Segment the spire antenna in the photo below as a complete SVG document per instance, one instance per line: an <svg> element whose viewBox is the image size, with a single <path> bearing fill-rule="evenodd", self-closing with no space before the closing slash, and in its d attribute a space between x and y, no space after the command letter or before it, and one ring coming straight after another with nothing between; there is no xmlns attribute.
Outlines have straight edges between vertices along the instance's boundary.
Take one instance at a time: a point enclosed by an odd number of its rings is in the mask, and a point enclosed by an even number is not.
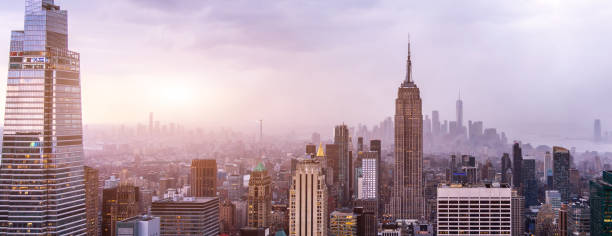
<svg viewBox="0 0 612 236"><path fill-rule="evenodd" d="M406 71L406 75L405 79L402 84L402 86L408 86L408 85L413 83L412 74L411 52L410 35L410 34L408 34L408 45L407 52Z"/></svg>

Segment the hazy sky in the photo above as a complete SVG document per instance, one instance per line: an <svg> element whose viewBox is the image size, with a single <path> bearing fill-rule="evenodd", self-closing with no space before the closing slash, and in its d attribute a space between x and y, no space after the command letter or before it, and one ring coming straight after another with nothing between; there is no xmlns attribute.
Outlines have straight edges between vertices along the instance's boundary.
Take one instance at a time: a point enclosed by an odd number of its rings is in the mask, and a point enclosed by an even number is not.
<svg viewBox="0 0 612 236"><path fill-rule="evenodd" d="M579 129L585 135L590 134L593 118L601 118L605 129L612 130L612 85L610 56L612 51L612 1L376 1L354 0L326 1L296 1L112 0L98 1L62 0L56 2L69 11L69 48L81 53L84 123L147 123L148 111L153 111L162 122L179 121L185 124L205 127L222 126L251 127L259 118L276 131L289 131L291 125L301 129L321 130L342 122L373 124L393 114L397 88L404 77L408 32L412 41L414 77L421 90L425 114L439 109L443 119L454 119L454 107L459 89L464 102L465 120L483 120L487 127L497 127L508 132L511 138L530 132L562 133L565 128ZM24 0L3 1L0 13L0 55L8 55L10 30L23 29ZM6 85L7 56L0 56L0 84ZM5 88L0 95L4 104Z"/></svg>

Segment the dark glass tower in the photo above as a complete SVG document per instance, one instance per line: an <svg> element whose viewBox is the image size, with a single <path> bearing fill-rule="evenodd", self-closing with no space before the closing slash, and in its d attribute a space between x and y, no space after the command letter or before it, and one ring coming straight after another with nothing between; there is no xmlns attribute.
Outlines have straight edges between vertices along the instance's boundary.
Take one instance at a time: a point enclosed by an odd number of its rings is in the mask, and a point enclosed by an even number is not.
<svg viewBox="0 0 612 236"><path fill-rule="evenodd" d="M68 49L67 12L54 4L54 0L26 0L24 31L12 31L11 37L9 65L0 175L0 235L83 235L86 229L82 134L80 64L80 55Z"/></svg>
<svg viewBox="0 0 612 236"><path fill-rule="evenodd" d="M521 175L523 179L522 185L524 190L525 202L526 206L531 206L538 205L537 195L538 191L537 187L536 170L536 163L534 159L524 159L522 162L522 171Z"/></svg>
<svg viewBox="0 0 612 236"><path fill-rule="evenodd" d="M522 154L522 150L520 147L519 143L514 143L513 148L513 163L512 174L513 172L512 180L512 184L514 188L518 189L520 194L523 194L523 191L521 189L521 184L523 181L521 174L522 174L522 161L523 159Z"/></svg>
<svg viewBox="0 0 612 236"><path fill-rule="evenodd" d="M570 154L569 150L562 147L553 147L553 186L555 190L558 190L561 196L561 201L566 203L569 199L570 189L569 173L570 165Z"/></svg>
<svg viewBox="0 0 612 236"><path fill-rule="evenodd" d="M601 179L591 180L590 183L590 196L589 200L590 206L590 235L608 235L612 230L612 209L612 171L603 171Z"/></svg>
<svg viewBox="0 0 612 236"><path fill-rule="evenodd" d="M395 123L395 153L394 194L392 202L392 215L397 219L419 219L424 216L425 210L423 174L423 126L422 103L420 96L420 91L412 79L411 74L410 43L408 47L407 70L406 77L404 81L398 89L398 96L396 100Z"/></svg>
<svg viewBox="0 0 612 236"><path fill-rule="evenodd" d="M338 186L339 202L341 206L347 206L351 200L350 189L350 182L352 179L350 173L351 163L349 155L349 131L347 126L343 124L335 127L334 132L334 144L338 145L339 150L338 163L338 169L333 171L337 171L339 180Z"/></svg>

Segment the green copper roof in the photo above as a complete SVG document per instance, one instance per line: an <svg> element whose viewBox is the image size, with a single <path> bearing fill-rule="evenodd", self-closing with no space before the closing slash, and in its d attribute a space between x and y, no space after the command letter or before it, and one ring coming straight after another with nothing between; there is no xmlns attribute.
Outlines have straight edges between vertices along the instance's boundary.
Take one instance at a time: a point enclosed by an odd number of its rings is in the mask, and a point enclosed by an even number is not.
<svg viewBox="0 0 612 236"><path fill-rule="evenodd" d="M277 231L275 234L275 236L287 236L284 231Z"/></svg>
<svg viewBox="0 0 612 236"><path fill-rule="evenodd" d="M266 170L263 164L261 163L260 163L252 170L255 171L264 171Z"/></svg>

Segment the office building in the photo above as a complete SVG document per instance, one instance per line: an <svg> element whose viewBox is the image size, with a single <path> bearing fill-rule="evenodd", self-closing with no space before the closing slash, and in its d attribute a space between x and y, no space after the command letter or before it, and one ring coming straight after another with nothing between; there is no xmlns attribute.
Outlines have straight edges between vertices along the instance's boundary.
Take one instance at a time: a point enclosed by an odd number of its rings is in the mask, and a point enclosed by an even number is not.
<svg viewBox="0 0 612 236"><path fill-rule="evenodd" d="M560 147L555 146L553 149L553 186L555 190L558 190L561 196L561 202L568 202L570 193L570 178L569 174L570 164L570 153L567 149Z"/></svg>
<svg viewBox="0 0 612 236"><path fill-rule="evenodd" d="M432 133L435 137L436 136L440 135L441 131L441 125L439 117L439 111L435 110L433 111L432 112Z"/></svg>
<svg viewBox="0 0 612 236"><path fill-rule="evenodd" d="M339 151L338 162L337 169L333 171L338 173L338 180L339 182L334 185L338 187L338 197L339 203L343 206L348 205L351 199L350 190L351 183L352 179L351 175L352 163L350 160L349 151L349 144L350 140L349 135L349 131L347 126L343 124L335 127L334 132L334 144L338 145Z"/></svg>
<svg viewBox="0 0 612 236"><path fill-rule="evenodd" d="M519 189L519 193L522 194L524 193L521 185L523 180L521 175L522 173L522 163L523 159L522 154L522 150L520 147L519 143L514 143L513 148L513 165L512 172L513 174L512 179L513 187Z"/></svg>
<svg viewBox="0 0 612 236"><path fill-rule="evenodd" d="M152 203L151 211L151 215L160 218L160 236L183 235L219 235L219 199L216 197L185 197L176 199L166 199Z"/></svg>
<svg viewBox="0 0 612 236"><path fill-rule="evenodd" d="M555 214L555 217L558 217L558 212L561 207L562 203L561 200L561 196L558 190L548 190L546 191L545 192L545 204L547 204L551 206L551 208Z"/></svg>
<svg viewBox="0 0 612 236"><path fill-rule="evenodd" d="M568 235L568 221L569 209L567 204L562 204L561 208L559 210L559 215L556 222L559 231L559 235Z"/></svg>
<svg viewBox="0 0 612 236"><path fill-rule="evenodd" d="M422 103L419 89L414 82L412 77L410 51L410 42L408 48L408 52L406 78L399 88L395 106L395 164L392 206L392 215L397 219L419 219L425 216L425 208L423 174L423 127Z"/></svg>
<svg viewBox="0 0 612 236"><path fill-rule="evenodd" d="M589 201L590 205L590 231L591 235L609 235L612 231L612 171L603 171L601 179L591 180L589 185L590 191Z"/></svg>
<svg viewBox="0 0 612 236"><path fill-rule="evenodd" d="M323 171L319 162L312 159L301 159L291 180L289 208L289 236L323 236L327 235L327 230L328 210L327 206L328 200L327 188Z"/></svg>
<svg viewBox="0 0 612 236"><path fill-rule="evenodd" d="M590 235L590 207L588 201L579 201L581 202L571 203L569 207L568 230L570 235Z"/></svg>
<svg viewBox="0 0 612 236"><path fill-rule="evenodd" d="M376 236L378 227L377 222L377 217L375 212L368 210L363 207L357 206L353 208L353 213L357 220L357 236Z"/></svg>
<svg viewBox="0 0 612 236"><path fill-rule="evenodd" d="M501 167L502 181L500 182L510 184L510 181L511 177L509 174L511 168L512 170L512 161L511 161L508 153L504 153L501 160Z"/></svg>
<svg viewBox="0 0 612 236"><path fill-rule="evenodd" d="M212 159L193 159L191 166L191 179L190 177L191 195L194 197L216 197L217 189L216 190L217 171L217 167L216 160Z"/></svg>
<svg viewBox="0 0 612 236"><path fill-rule="evenodd" d="M117 236L160 236L160 218L144 215L130 218L117 222L116 227Z"/></svg>
<svg viewBox="0 0 612 236"><path fill-rule="evenodd" d="M11 31L8 72L4 119L2 153L0 163L0 182L7 187L0 189L0 235L44 234L54 235L73 234L83 234L87 231L83 159L83 134L81 110L80 54L68 49L68 36L67 11L62 9L51 0L25 0L24 30Z"/></svg>
<svg viewBox="0 0 612 236"><path fill-rule="evenodd" d="M470 187L459 185L443 185L438 186L437 193L437 207L438 211L437 216L437 231L438 235L456 235L460 234L483 235L510 235L512 227L512 219L511 215L512 207L512 189L507 186L486 185L475 187ZM469 214L477 210L480 214Z"/></svg>
<svg viewBox="0 0 612 236"><path fill-rule="evenodd" d="M544 172L545 170L544 176L546 185L550 191L551 190L553 189L553 162L551 153L547 151L545 154L544 163Z"/></svg>
<svg viewBox="0 0 612 236"><path fill-rule="evenodd" d="M336 210L330 214L330 234L340 236L358 236L358 227L357 216L352 211L348 210Z"/></svg>
<svg viewBox="0 0 612 236"><path fill-rule="evenodd" d="M536 235L541 236L549 236L558 235L559 227L555 223L555 215L550 205L544 203L537 214L536 221L535 230Z"/></svg>
<svg viewBox="0 0 612 236"><path fill-rule="evenodd" d="M511 205L512 203L511 216L512 221L511 225L512 227L511 236L520 236L524 234L525 230L525 198L519 194L517 190L513 188L512 192L512 196Z"/></svg>
<svg viewBox="0 0 612 236"><path fill-rule="evenodd" d="M99 235L100 227L99 216L101 208L100 206L99 181L99 173L96 169L86 166L84 167L85 183L86 212L87 230L86 235Z"/></svg>
<svg viewBox="0 0 612 236"><path fill-rule="evenodd" d="M522 182L523 190L524 188L525 203L527 207L532 206L539 205L538 198L537 194L538 194L537 182L536 175L536 161L533 159L523 159L521 167L522 169L521 177L523 178Z"/></svg>
<svg viewBox="0 0 612 236"><path fill-rule="evenodd" d="M237 230L236 225L237 225L236 212L236 206L230 201L226 200L221 203L219 207L219 215L220 221L221 233L226 233L230 234L235 231Z"/></svg>
<svg viewBox="0 0 612 236"><path fill-rule="evenodd" d="M272 198L271 180L267 170L262 163L259 163L253 170L250 175L247 205L248 204L248 227L264 228L269 227L271 223L270 220L270 215L272 204L271 202Z"/></svg>
<svg viewBox="0 0 612 236"><path fill-rule="evenodd" d="M102 218L102 226L101 230L103 236L113 236L117 234L115 226L117 222L139 215L139 188L134 186L131 184L124 183L116 187L108 189L103 189Z"/></svg>

